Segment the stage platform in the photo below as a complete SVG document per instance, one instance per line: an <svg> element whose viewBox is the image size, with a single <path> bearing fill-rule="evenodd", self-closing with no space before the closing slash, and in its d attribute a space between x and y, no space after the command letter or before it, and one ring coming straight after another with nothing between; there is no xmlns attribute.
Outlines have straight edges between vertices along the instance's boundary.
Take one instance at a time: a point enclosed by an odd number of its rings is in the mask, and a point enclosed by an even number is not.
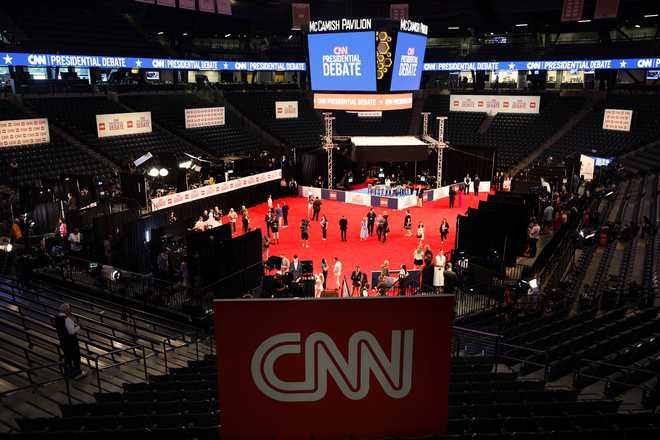
<svg viewBox="0 0 660 440"><path fill-rule="evenodd" d="M378 190L370 192L368 188L361 188L353 191L333 190L321 188L305 186L299 186L299 195L306 197L312 195L323 200L330 200L345 203L394 210L403 210L417 205L417 195L413 193L408 195L382 195L382 192ZM432 202L449 196L449 186L438 188L425 190L423 194L423 203ZM487 194L490 190L490 181L481 181L479 187L479 192Z"/></svg>

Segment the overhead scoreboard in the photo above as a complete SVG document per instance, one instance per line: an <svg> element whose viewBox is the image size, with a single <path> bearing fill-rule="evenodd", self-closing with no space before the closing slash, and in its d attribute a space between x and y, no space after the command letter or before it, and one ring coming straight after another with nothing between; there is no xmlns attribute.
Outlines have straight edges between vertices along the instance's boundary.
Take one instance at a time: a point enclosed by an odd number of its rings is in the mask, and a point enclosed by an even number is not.
<svg viewBox="0 0 660 440"><path fill-rule="evenodd" d="M427 41L428 27L422 23L406 20L360 18L310 21L307 31L307 58L311 90L315 91L315 108L321 109L371 111L393 110L412 107L412 92L419 89L424 65L424 55Z"/></svg>

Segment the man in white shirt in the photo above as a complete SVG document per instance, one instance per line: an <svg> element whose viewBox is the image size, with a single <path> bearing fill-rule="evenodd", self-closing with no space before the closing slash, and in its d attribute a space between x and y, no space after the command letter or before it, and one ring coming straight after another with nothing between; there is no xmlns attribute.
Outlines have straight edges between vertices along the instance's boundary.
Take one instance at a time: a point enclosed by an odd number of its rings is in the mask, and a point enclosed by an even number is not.
<svg viewBox="0 0 660 440"><path fill-rule="evenodd" d="M335 262L333 272L335 276L336 284L336 288L339 290L341 287L341 282L342 264L338 257L334 257Z"/></svg>
<svg viewBox="0 0 660 440"><path fill-rule="evenodd" d="M81 234L78 228L75 228L69 235L68 239L70 246L71 251L77 254L81 252L82 250L82 245L81 241L82 239Z"/></svg>
<svg viewBox="0 0 660 440"><path fill-rule="evenodd" d="M72 317L70 304L64 303L59 307L59 312L55 319L55 325L62 350L64 359L64 371L69 377L78 378L84 377L87 374L81 370L80 363L80 350L77 335L80 328L74 321Z"/></svg>

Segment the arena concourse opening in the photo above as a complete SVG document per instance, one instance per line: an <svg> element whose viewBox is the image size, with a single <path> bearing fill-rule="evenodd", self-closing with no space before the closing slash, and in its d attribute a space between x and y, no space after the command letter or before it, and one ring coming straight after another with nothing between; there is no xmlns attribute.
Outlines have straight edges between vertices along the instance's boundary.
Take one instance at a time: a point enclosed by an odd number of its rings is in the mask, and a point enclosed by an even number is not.
<svg viewBox="0 0 660 440"><path fill-rule="evenodd" d="M120 437L163 440L248 439L544 439L660 439L660 234L660 58L659 5L643 0L423 2L324 0L309 3L238 0L45 0L37 2L3 1L0 10L0 431L7 439L102 440Z"/></svg>

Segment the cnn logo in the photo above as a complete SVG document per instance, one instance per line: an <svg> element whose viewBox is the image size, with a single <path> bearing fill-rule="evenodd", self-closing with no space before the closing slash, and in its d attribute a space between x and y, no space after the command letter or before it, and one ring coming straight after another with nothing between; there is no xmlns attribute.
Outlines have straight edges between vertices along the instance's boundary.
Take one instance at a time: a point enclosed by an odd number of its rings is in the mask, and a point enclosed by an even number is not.
<svg viewBox="0 0 660 440"><path fill-rule="evenodd" d="M351 400L361 400L369 394L370 382L370 375L373 375L386 395L394 399L404 398L410 393L412 381L413 340L414 335L413 330L393 330L391 337L390 354L389 358L373 334L366 331L359 331L353 334L348 341L348 355L346 359L331 337L325 333L315 331L304 340L304 353L300 361L304 363L305 380L296 382L283 380L276 374L276 365L279 358L288 355L301 355L303 346L300 333L281 333L267 339L255 350L251 363L251 373L253 381L261 393L274 400L282 402L315 402L324 398L328 388L328 376L332 378L343 395Z"/></svg>

